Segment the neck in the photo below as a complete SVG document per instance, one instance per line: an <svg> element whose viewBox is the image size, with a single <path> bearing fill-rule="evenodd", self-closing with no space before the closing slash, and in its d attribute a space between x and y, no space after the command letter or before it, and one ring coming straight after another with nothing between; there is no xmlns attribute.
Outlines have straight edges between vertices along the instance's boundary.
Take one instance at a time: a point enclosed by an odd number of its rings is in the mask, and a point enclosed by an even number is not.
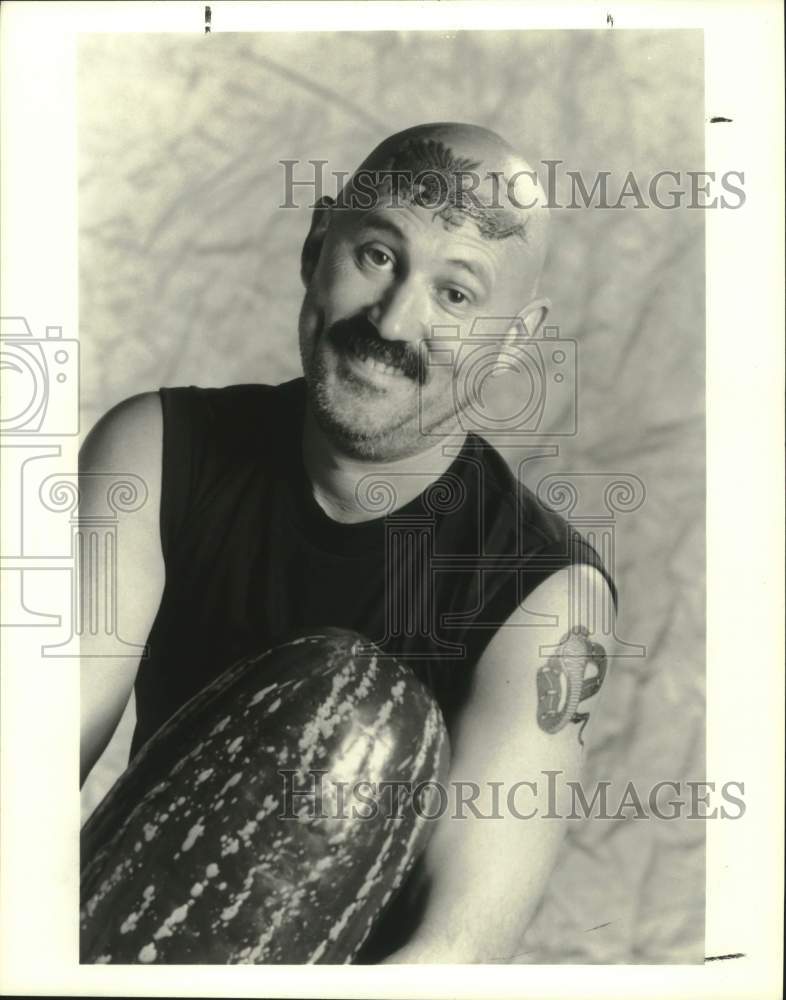
<svg viewBox="0 0 786 1000"><path fill-rule="evenodd" d="M311 482L314 498L327 515L337 522L356 523L387 515L404 506L424 491L444 473L466 440L466 433L462 432L438 437L436 443L417 453L400 459L384 461L361 460L348 455L335 446L321 429L307 405L303 433L303 458L306 472ZM362 480L369 475L375 483L382 481L382 489L375 492L372 482L365 490ZM374 502L376 498L385 496L381 507ZM389 482L390 501L386 488Z"/></svg>

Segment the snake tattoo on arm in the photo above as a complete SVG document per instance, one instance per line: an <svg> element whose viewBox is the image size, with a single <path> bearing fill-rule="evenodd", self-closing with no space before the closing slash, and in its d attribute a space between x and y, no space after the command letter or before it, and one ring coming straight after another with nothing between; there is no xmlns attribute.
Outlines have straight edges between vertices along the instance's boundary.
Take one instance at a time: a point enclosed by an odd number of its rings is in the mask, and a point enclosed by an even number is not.
<svg viewBox="0 0 786 1000"><path fill-rule="evenodd" d="M584 745L582 734L589 719L589 712L577 711L581 702L597 693L602 685L607 667L605 650L603 646L590 640L588 630L583 626L574 626L562 638L555 652L537 672L537 720L541 729L550 734L558 733L570 722L581 724L578 734L579 744ZM597 672L585 678L586 670L592 664Z"/></svg>

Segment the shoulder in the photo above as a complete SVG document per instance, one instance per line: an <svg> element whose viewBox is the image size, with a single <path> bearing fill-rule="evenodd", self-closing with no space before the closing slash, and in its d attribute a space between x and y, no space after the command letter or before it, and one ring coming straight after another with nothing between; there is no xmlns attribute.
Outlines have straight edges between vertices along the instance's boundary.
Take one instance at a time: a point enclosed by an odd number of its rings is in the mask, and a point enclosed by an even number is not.
<svg viewBox="0 0 786 1000"><path fill-rule="evenodd" d="M486 508L490 515L489 524L522 538L526 536L527 553L566 548L569 540L577 534L562 516L549 508L537 496L513 471L508 461L498 449L479 435L470 433L468 443L470 453L482 468L482 487Z"/></svg>
<svg viewBox="0 0 786 1000"><path fill-rule="evenodd" d="M160 484L162 458L168 459L194 447L212 449L219 453L230 450L233 443L243 447L250 433L259 435L265 415L272 418L276 409L284 406L297 395L296 380L279 386L258 384L236 385L219 388L205 388L194 386L165 387L126 398L107 411L89 432L80 451L80 472L103 471L128 472L143 475L147 484Z"/></svg>
<svg viewBox="0 0 786 1000"><path fill-rule="evenodd" d="M96 464L114 466L118 463L136 466L154 466L156 443L160 444L162 428L162 408L157 392L145 392L128 398L118 403L104 414L87 436L80 452L80 471L89 471Z"/></svg>
<svg viewBox="0 0 786 1000"><path fill-rule="evenodd" d="M528 487L514 472L509 462L498 449L478 435L470 435L469 453L482 468L482 494L484 510L485 552L497 554L515 555L526 572L529 583L541 596L575 577L579 567L584 567L585 575L592 579L601 577L616 606L617 593L610 567L605 566L599 554L575 526L541 500L536 491Z"/></svg>
<svg viewBox="0 0 786 1000"><path fill-rule="evenodd" d="M156 394L160 397L164 411L184 410L195 416L202 415L208 418L219 419L225 414L233 414L252 411L272 403L281 387L267 384L238 384L220 387L203 387L194 385L161 387Z"/></svg>
<svg viewBox="0 0 786 1000"><path fill-rule="evenodd" d="M304 383L302 377L277 385L257 383L239 384L216 388L192 386L164 387L159 390L166 432L190 433L215 442L220 448L234 450L235 446L245 447L250 438L258 442L259 435L271 426L272 421L286 420L288 413L296 414L304 394Z"/></svg>
<svg viewBox="0 0 786 1000"><path fill-rule="evenodd" d="M135 535L135 549L140 552L146 538L157 538L156 526L158 517L161 482L162 448L162 412L158 393L148 392L127 398L114 406L91 429L79 453L79 507L81 516L105 515L108 497L116 486L130 497L143 497L144 503L132 505L130 519L141 534Z"/></svg>

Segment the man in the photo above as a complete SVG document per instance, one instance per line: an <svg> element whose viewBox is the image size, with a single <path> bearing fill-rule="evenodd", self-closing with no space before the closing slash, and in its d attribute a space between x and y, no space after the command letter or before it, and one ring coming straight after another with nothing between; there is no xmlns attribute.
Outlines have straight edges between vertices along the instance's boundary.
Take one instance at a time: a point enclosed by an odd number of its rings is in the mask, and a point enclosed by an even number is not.
<svg viewBox="0 0 786 1000"><path fill-rule="evenodd" d="M592 627L608 613L612 587L595 552L514 478L499 453L461 423L474 398L459 350L480 321L497 360L540 328L550 304L536 293L546 247L546 200L527 162L497 135L476 126L443 123L419 126L386 139L354 174L335 202L325 199L316 207L300 261L305 293L298 326L304 377L281 386L238 386L215 390L169 389L128 399L100 420L83 448L84 471L134 472L148 483L150 502L119 527L119 629L124 636L149 636L149 655L142 663L90 657L90 637L84 640L82 770L87 774L111 735L136 682L137 720L132 755L181 704L240 655L272 645L297 630L333 625L358 630L417 670L435 692L448 724L452 747L449 794L457 799L440 820L394 919L388 918L365 954L370 962L502 962L514 956L556 858L563 827L554 821L524 820L519 809L487 820L489 792L549 770L578 778L586 725L605 673L605 659ZM483 790L474 810L459 807L469 781ZM81 510L97 503L87 476Z"/></svg>

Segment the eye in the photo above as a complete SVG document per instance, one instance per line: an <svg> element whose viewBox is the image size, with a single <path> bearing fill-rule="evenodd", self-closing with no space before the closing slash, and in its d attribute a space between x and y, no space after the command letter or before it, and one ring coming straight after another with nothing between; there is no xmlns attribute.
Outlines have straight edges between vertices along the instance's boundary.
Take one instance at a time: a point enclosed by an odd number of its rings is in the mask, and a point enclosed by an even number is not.
<svg viewBox="0 0 786 1000"><path fill-rule="evenodd" d="M463 305L469 301L468 296L458 288L448 287L442 292L450 305L457 306Z"/></svg>
<svg viewBox="0 0 786 1000"><path fill-rule="evenodd" d="M387 270L393 263L393 257L387 250L375 244L369 244L361 248L359 256L363 262L369 264L376 269Z"/></svg>

